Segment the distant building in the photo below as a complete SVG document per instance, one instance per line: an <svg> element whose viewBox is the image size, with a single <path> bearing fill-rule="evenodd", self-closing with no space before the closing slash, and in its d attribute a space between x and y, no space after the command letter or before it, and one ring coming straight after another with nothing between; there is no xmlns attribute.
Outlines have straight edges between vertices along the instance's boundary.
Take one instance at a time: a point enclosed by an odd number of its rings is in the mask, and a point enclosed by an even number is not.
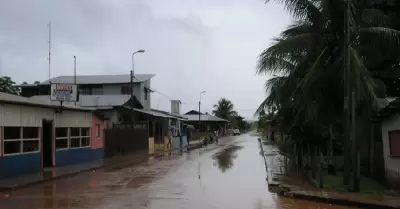
<svg viewBox="0 0 400 209"><path fill-rule="evenodd" d="M195 127L195 129L201 132L204 132L212 130L222 130L224 133L226 129L229 122L228 120L221 118L212 115L199 112L195 110L192 110L182 115L187 118L187 123Z"/></svg>
<svg viewBox="0 0 400 209"><path fill-rule="evenodd" d="M130 123L132 120L132 110L130 75L78 75L76 78L76 84L78 85L79 93L79 102L64 102L64 104L70 105L74 105L82 107L90 107L98 110L110 119L112 124ZM152 93L151 86L151 79L156 75L150 74L136 74L133 83L133 91L134 93L133 102L135 110L135 121L147 121L149 117L158 117L169 118L172 116L151 110L151 98L150 93ZM21 89L21 96L28 97L40 102L50 102L55 105L60 103L56 101L50 101L50 83L59 83L74 84L75 76L59 76L37 84L25 84L15 85Z"/></svg>
<svg viewBox="0 0 400 209"><path fill-rule="evenodd" d="M131 95L130 75L78 75L76 78L76 83L79 89L79 94L82 96L98 96L99 99L101 96L120 95L125 96L120 98L126 98ZM24 97L41 96L50 95L50 83L59 83L74 84L75 76L59 76L37 84L25 84L15 85L21 89L20 95ZM149 110L151 106L151 100L150 93L152 92L151 87L151 79L156 75L150 74L137 74L133 80L133 91L136 98L145 110Z"/></svg>
<svg viewBox="0 0 400 209"><path fill-rule="evenodd" d="M377 115L374 116L372 122L372 128L370 129L372 137L369 141L370 149L371 168L372 172L379 172L379 174L383 174L388 186L392 188L400 188L400 110L400 99L390 98L379 99L377 104L380 109Z"/></svg>

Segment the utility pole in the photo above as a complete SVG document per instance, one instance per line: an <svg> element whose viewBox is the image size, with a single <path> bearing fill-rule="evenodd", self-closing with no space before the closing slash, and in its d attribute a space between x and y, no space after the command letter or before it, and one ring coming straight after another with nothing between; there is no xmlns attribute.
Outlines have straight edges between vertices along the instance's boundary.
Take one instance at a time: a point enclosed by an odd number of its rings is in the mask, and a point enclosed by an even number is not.
<svg viewBox="0 0 400 209"><path fill-rule="evenodd" d="M203 92L200 92L199 107L199 114L198 112L199 118L199 122L198 120L199 126L199 134L200 132L201 118L201 111L200 113L201 109L200 106L201 108L201 98L202 94L206 93L206 91L202 91ZM200 133L199 135L199 140L200 138Z"/></svg>
<svg viewBox="0 0 400 209"><path fill-rule="evenodd" d="M350 185L351 153L351 129L350 102L350 92L351 86L350 69L351 65L350 64L350 22L349 18L350 18L350 0L345 0L344 21L344 46L343 44L344 55L344 103L344 151L343 149L344 155L344 159L346 159L344 162L344 168L343 185Z"/></svg>
<svg viewBox="0 0 400 209"><path fill-rule="evenodd" d="M76 85L76 56L72 57L74 58L74 85ZM79 94L77 94L77 97L79 97ZM74 104L75 104L76 107L76 100ZM77 101L79 98L76 98Z"/></svg>
<svg viewBox="0 0 400 209"><path fill-rule="evenodd" d="M132 70L130 72L130 85L131 103L131 109L132 119L131 117L132 123L132 128L134 131L134 87L133 83L134 73L134 55L137 53L143 53L146 51L142 49L141 49L133 53L132 54L131 58Z"/></svg>
<svg viewBox="0 0 400 209"><path fill-rule="evenodd" d="M48 24L48 30L49 28L48 35L48 78L50 82L51 76L51 30L52 26L50 21Z"/></svg>
<svg viewBox="0 0 400 209"><path fill-rule="evenodd" d="M133 131L134 129L134 99L133 86L134 88L133 84L133 80L134 74L133 69L130 72L130 88L131 104L131 114L132 126ZM131 66L133 67L133 65Z"/></svg>

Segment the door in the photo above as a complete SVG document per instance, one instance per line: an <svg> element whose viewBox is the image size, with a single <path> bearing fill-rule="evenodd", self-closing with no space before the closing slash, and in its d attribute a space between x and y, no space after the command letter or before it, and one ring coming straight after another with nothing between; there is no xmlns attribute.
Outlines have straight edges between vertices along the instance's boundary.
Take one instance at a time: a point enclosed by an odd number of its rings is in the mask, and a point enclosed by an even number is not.
<svg viewBox="0 0 400 209"><path fill-rule="evenodd" d="M43 168L50 167L53 165L53 142L52 138L53 134L53 121L43 119L42 123L43 125L42 147L42 152Z"/></svg>

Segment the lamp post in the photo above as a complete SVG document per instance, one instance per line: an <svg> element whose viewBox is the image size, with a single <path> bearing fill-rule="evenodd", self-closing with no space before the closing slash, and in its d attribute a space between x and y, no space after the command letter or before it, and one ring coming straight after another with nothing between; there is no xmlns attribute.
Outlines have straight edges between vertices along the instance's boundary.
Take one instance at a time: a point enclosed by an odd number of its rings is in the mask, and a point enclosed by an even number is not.
<svg viewBox="0 0 400 209"><path fill-rule="evenodd" d="M142 49L141 49L133 53L132 54L132 70L130 72L130 87L131 101L132 117L132 127L134 130L134 87L133 83L134 73L134 55L138 53L143 53L146 51Z"/></svg>
<svg viewBox="0 0 400 209"><path fill-rule="evenodd" d="M199 132L200 134L200 127L201 121L200 123L201 119L201 111L200 113L201 109L201 98L202 94L206 93L206 91L202 91L203 92L200 92L199 107L199 122L198 120L199 124ZM199 134L199 139L200 139L200 135Z"/></svg>

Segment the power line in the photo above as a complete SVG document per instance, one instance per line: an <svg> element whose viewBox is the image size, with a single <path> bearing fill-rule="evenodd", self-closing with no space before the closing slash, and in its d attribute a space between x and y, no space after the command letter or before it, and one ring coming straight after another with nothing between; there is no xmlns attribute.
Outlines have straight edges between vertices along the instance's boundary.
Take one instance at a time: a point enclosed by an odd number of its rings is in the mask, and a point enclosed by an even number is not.
<svg viewBox="0 0 400 209"><path fill-rule="evenodd" d="M170 100L176 100L172 98L172 97L165 94L155 89L149 89L154 92L155 92L164 97ZM241 109L234 109L237 111L255 111L258 109L256 108L245 108ZM187 105L196 105L197 107L198 103L194 102L188 102L180 100L182 104ZM204 105L210 106L214 106L214 104L209 104L201 103ZM208 108L207 108L203 108L207 110L213 110Z"/></svg>

